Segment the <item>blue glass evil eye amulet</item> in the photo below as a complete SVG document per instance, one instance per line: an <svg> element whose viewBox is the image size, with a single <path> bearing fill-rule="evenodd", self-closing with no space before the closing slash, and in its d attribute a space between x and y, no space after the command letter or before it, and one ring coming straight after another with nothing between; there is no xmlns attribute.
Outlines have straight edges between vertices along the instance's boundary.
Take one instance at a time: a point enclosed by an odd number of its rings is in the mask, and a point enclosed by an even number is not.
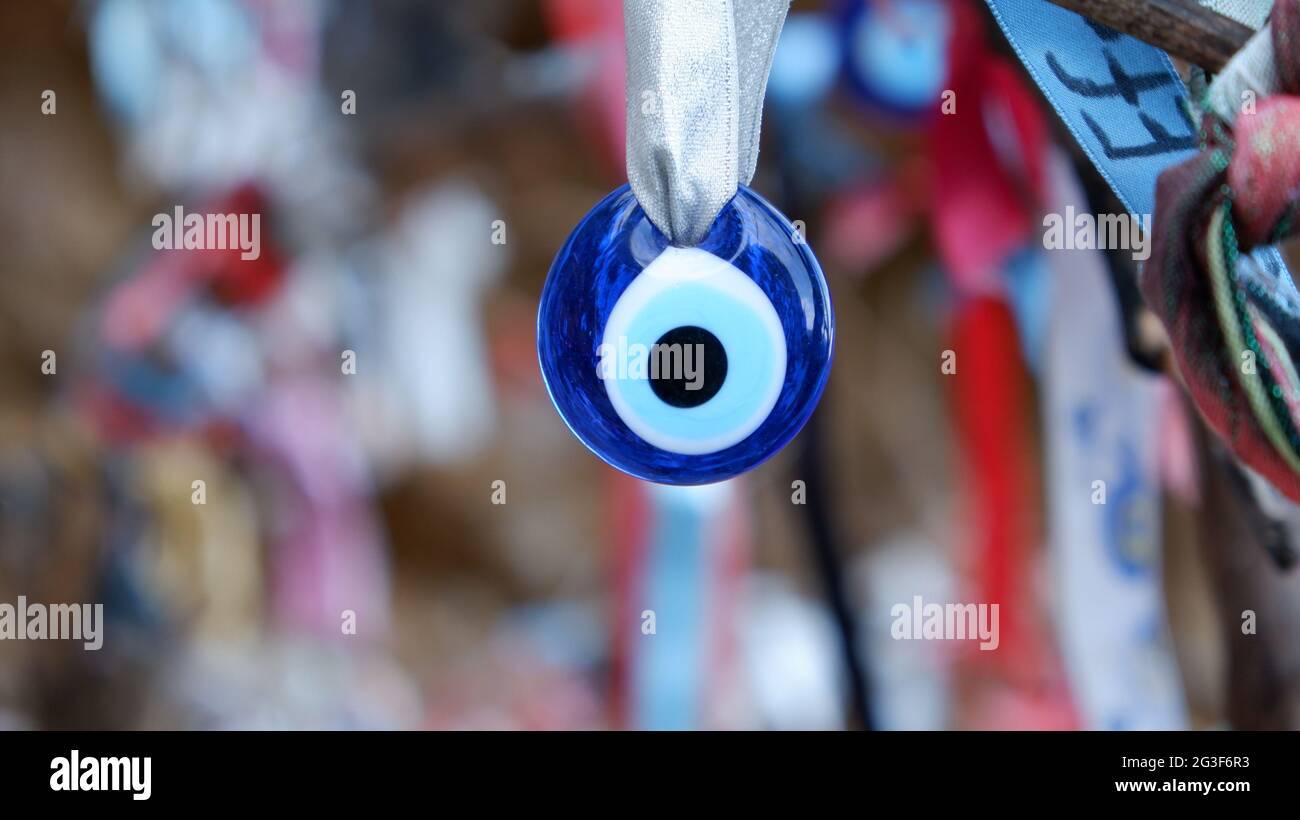
<svg viewBox="0 0 1300 820"><path fill-rule="evenodd" d="M603 461L640 479L689 486L719 481L747 471L776 453L798 433L813 411L828 379L833 345L833 317L827 285L815 257L791 224L772 206L744 185L723 209L702 241L694 247L674 247L649 219L627 185L604 198L575 229L553 263L541 299L538 321L538 348L542 373L552 400L574 434Z"/></svg>

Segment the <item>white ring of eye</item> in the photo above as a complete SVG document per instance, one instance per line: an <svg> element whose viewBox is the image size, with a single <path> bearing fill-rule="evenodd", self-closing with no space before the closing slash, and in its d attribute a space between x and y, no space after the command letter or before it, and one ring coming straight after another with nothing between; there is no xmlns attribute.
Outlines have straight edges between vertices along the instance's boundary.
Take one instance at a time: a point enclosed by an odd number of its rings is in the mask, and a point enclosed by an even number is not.
<svg viewBox="0 0 1300 820"><path fill-rule="evenodd" d="M602 338L602 351L625 349L629 331L647 306L667 290L683 285L710 291L749 314L748 318L759 326L769 353L761 379L734 387L752 397L752 412L720 433L698 436L685 436L667 432L644 421L624 393L623 376L603 379L612 407L631 431L648 443L668 452L686 455L700 455L720 451L745 439L767 419L781 394L785 378L787 355L783 325L769 298L754 281L729 262L700 249L668 246L628 286L609 314ZM701 303L692 310L690 316L665 321L659 335L679 325L693 324L715 333L726 348L727 340L718 325L726 325L726 318L718 316L719 307ZM712 400L696 407L670 408L665 404L658 412L689 425L694 419L709 418ZM729 365L727 380L731 380L738 369ZM728 350L729 360L744 351Z"/></svg>

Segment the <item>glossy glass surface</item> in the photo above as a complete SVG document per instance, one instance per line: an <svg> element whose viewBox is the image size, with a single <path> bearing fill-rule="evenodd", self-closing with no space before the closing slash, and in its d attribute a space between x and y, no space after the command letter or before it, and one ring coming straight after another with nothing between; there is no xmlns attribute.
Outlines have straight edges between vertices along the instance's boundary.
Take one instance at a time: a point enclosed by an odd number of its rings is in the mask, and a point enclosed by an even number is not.
<svg viewBox="0 0 1300 820"><path fill-rule="evenodd" d="M606 197L584 218L555 259L542 294L538 320L538 351L543 376L553 402L574 434L600 458L635 477L667 484L702 484L726 479L753 468L787 444L808 420L826 384L832 355L833 319L827 284L812 252L778 210L743 185L697 248L674 248L646 217L630 189L626 185ZM686 368L654 380L654 365L671 361L657 356L671 340L685 340ZM700 351L691 371L690 346Z"/></svg>

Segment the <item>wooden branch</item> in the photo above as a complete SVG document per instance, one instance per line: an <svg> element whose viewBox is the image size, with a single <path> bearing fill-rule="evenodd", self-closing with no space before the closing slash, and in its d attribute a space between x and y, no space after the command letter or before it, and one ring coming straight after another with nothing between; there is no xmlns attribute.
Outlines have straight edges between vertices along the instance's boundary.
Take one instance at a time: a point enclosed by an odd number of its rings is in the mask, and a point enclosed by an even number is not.
<svg viewBox="0 0 1300 820"><path fill-rule="evenodd" d="M1054 3L1161 49L1174 56L1213 72L1218 72L1255 32L1251 28L1199 5L1193 0L1049 0Z"/></svg>

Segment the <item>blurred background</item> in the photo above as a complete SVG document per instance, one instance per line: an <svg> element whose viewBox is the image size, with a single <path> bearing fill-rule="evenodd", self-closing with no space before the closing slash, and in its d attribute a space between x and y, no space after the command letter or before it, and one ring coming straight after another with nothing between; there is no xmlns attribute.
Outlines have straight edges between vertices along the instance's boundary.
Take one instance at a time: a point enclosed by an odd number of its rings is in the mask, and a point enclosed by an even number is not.
<svg viewBox="0 0 1300 820"><path fill-rule="evenodd" d="M776 458L735 481L694 489L655 487L618 474L585 450L551 407L536 364L536 305L552 256L589 208L624 180L624 37L618 0L54 0L0 5L0 602L103 602L107 622L100 652L66 641L0 641L0 728L553 729L662 728L829 729L1295 727L1300 684L1289 628L1300 619L1285 538L1260 522L1161 365L1137 304L1131 256L1086 250L1043 253L1041 214L1064 208L1122 213L1075 155L975 0L794 2L770 80L756 188L804 228L829 280L839 326L831 383L811 425ZM187 211L261 213L261 253L154 250L154 216ZM999 604L1000 647L901 636L899 612L961 602ZM1260 613L1255 633L1241 627L1246 608Z"/></svg>

